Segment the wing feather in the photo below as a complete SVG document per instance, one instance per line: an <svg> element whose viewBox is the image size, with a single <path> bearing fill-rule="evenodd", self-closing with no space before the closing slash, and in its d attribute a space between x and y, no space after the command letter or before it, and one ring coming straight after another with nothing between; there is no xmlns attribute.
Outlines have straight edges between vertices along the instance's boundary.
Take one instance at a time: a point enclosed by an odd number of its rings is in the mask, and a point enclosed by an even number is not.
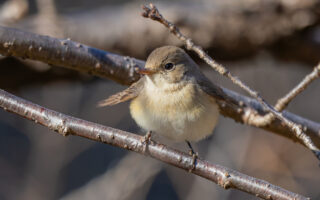
<svg viewBox="0 0 320 200"><path fill-rule="evenodd" d="M212 97L216 100L237 105L239 103L232 98L231 98L224 92L222 88L215 84L210 81L206 76L201 73L200 75L201 77L202 78L198 78L197 81L201 89L207 94Z"/></svg>
<svg viewBox="0 0 320 200"><path fill-rule="evenodd" d="M216 99L221 100L225 100L225 94L221 88L213 83L202 74L201 75L202 77L198 79L197 80L198 83L201 89L210 96L211 96Z"/></svg>
<svg viewBox="0 0 320 200"><path fill-rule="evenodd" d="M103 100L98 103L98 107L110 106L130 100L138 96L141 91L143 87L143 78L140 79L140 80L134 83L128 88L107 98L108 99Z"/></svg>

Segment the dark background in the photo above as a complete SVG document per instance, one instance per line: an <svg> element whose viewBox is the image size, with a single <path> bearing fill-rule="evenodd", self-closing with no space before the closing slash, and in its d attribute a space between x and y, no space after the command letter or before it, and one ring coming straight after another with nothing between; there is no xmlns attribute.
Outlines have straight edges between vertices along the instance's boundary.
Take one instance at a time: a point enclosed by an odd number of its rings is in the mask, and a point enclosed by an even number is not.
<svg viewBox="0 0 320 200"><path fill-rule="evenodd" d="M63 137L39 125L7 112L0 110L0 199L174 199L256 199L256 197L234 190L226 191L213 183L204 179L146 157L121 149L76 137ZM184 32L205 48L207 52L230 69L236 75L247 84L261 93L263 97L273 104L297 84L310 72L320 59L319 52L319 5L315 1L275 0L203 1L154 1L161 11L166 17L179 25ZM1 1L0 18L1 25L20 28L24 30L61 38L67 38L108 51L139 58L144 60L153 48L169 44L180 45L182 44L158 23L142 18L140 5L147 1L59 0L39 0L35 1L9 0ZM221 117L219 123L212 136L194 145L200 156L213 163L222 165L264 180L292 191L316 199L320 198L319 182L320 178L319 163L309 151L301 145L266 131L236 123L232 119ZM0 87L28 100L54 110L70 115L124 130L142 134L130 116L127 103L105 108L96 108L97 102L125 88L113 82L62 68L28 60L0 57ZM319 122L320 83L317 79L309 88L300 95L289 105L288 110L309 119ZM204 72L211 80L225 87L241 92L238 88L206 66L193 54L189 52L194 59L201 65ZM155 140L161 141L183 151L187 151L186 144L174 144L156 136ZM14 15L8 3L19 5L22 13ZM17 18L4 15L8 10ZM23 5L30 6L23 9Z"/></svg>

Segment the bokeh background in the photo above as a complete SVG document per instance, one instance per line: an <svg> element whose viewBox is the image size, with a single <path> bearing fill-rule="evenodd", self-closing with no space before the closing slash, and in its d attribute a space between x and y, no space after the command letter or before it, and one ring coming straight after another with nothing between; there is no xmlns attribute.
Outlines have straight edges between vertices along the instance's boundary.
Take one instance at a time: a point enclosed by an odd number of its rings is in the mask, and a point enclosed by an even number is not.
<svg viewBox="0 0 320 200"><path fill-rule="evenodd" d="M13 199L68 199L188 199L255 199L258 198L235 190L225 190L204 179L146 157L107 145L72 136L63 137L39 125L7 112L0 110L0 200ZM257 90L272 104L297 84L320 61L320 4L314 0L215 0L181 1L153 1L167 18L180 26L182 31L204 47L208 53L226 66L236 75L250 86ZM162 25L140 17L141 5L148 1L66 0L1 0L0 15L0 24L32 32L63 38L70 38L76 41L112 52L143 59L156 47L168 44L182 46ZM194 145L200 156L215 164L220 164L315 199L320 199L320 172L319 163L309 151L301 145L266 131L236 123L232 119L221 117L219 123L212 136ZM114 93L126 88L111 81L34 61L0 57L0 87L28 100L63 113L131 132L143 134L131 118L127 103L105 108L97 108L96 103ZM288 110L309 119L320 122L320 81L316 80L309 88L300 95L289 105ZM242 92L227 80L222 78L204 64L193 54L189 52L211 80L227 88ZM156 136L155 140L160 141L183 151L188 150L185 144L174 144Z"/></svg>

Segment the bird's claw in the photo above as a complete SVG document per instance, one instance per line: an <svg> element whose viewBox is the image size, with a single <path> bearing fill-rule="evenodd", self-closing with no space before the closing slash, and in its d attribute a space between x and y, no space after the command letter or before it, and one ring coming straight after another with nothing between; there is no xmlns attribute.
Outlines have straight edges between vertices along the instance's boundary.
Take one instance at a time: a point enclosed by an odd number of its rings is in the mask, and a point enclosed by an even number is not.
<svg viewBox="0 0 320 200"><path fill-rule="evenodd" d="M151 135L152 137L151 133L153 132L149 131L144 135L142 142L146 144L149 144L151 141Z"/></svg>
<svg viewBox="0 0 320 200"><path fill-rule="evenodd" d="M149 131L145 134L144 138L143 136L141 141L144 145L144 151L147 151L148 145L148 144L152 142L151 137L152 136L151 133L153 132Z"/></svg>
<svg viewBox="0 0 320 200"><path fill-rule="evenodd" d="M189 170L190 174L196 167L196 163L198 158L198 153L194 151L190 143L191 142L186 141L190 149L189 154L191 157L192 155L192 164L190 169Z"/></svg>

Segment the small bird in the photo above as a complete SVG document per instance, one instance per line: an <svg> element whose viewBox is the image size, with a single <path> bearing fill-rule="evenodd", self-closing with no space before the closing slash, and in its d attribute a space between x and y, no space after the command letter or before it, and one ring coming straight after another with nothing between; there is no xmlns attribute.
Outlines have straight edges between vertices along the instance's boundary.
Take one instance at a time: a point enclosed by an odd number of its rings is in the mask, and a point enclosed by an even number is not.
<svg viewBox="0 0 320 200"><path fill-rule="evenodd" d="M216 125L219 114L218 106L215 100L224 99L224 94L221 88L209 81L203 74L198 66L183 49L175 46L164 46L154 50L148 57L144 68L137 69L137 72L144 75L140 80L134 83L128 88L100 102L98 106L103 106L114 105L126 101L131 100L130 109L131 114L136 123L142 128L147 131L151 131L164 136L176 142L186 141L193 152L190 142L198 141L210 135Z"/></svg>

